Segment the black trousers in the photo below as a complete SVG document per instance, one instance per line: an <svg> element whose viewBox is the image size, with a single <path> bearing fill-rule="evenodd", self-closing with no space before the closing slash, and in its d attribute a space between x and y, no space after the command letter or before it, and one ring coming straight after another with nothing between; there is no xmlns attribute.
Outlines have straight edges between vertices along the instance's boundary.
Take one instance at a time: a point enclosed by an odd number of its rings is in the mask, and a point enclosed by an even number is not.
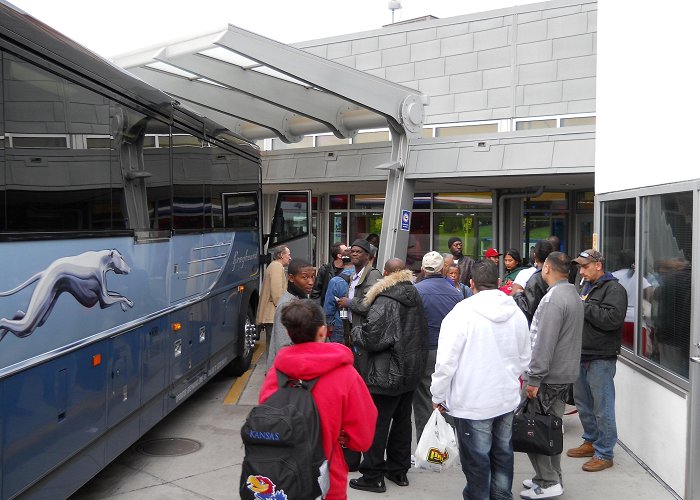
<svg viewBox="0 0 700 500"><path fill-rule="evenodd" d="M374 438L371 448L363 454L363 459L358 470L369 480L374 481L382 480L385 473L395 474L407 472L411 466L410 460L412 437L411 413L412 409L413 390L396 396L372 395L378 414Z"/></svg>

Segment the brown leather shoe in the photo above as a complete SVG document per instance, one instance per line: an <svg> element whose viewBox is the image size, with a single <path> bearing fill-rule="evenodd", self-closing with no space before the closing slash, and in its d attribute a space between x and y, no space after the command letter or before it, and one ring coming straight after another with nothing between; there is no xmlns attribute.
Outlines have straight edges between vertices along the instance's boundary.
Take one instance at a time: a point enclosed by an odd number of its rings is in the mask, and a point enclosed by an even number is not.
<svg viewBox="0 0 700 500"><path fill-rule="evenodd" d="M582 466L582 470L589 472L597 472L609 468L613 466L613 460L607 460L596 457L593 457Z"/></svg>
<svg viewBox="0 0 700 500"><path fill-rule="evenodd" d="M592 457L594 456L594 449L592 443L585 440L579 447L570 449L566 452L567 456L575 458Z"/></svg>

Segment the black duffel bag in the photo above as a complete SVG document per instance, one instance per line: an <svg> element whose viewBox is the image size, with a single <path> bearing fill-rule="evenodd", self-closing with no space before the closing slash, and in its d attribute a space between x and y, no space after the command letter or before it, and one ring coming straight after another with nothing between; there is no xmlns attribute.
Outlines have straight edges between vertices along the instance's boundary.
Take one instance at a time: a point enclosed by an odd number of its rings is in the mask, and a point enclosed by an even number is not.
<svg viewBox="0 0 700 500"><path fill-rule="evenodd" d="M550 456L561 454L563 450L563 438L562 419L545 412L541 400L537 397L532 399L526 398L517 408L513 418L512 435L513 451L532 453Z"/></svg>

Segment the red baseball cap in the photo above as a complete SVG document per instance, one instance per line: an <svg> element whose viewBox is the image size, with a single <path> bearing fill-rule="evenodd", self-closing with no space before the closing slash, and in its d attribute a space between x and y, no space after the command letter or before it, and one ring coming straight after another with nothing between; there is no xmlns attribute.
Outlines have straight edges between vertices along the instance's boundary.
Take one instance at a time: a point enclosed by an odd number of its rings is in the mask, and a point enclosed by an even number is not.
<svg viewBox="0 0 700 500"><path fill-rule="evenodd" d="M488 249L487 249L484 255L484 257L488 258L500 256L503 254L499 252L494 248L490 248Z"/></svg>

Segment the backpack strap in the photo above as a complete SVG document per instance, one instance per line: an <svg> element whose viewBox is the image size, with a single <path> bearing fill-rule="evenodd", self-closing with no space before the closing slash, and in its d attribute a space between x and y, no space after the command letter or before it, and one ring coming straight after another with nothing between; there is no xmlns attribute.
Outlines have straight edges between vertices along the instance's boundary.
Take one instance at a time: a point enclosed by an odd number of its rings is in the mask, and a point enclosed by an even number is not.
<svg viewBox="0 0 700 500"><path fill-rule="evenodd" d="M292 378L285 374L280 370L276 369L277 374L278 386L280 389L288 385L289 382L300 382L302 386L311 391L320 377L315 378L310 380L304 380Z"/></svg>

